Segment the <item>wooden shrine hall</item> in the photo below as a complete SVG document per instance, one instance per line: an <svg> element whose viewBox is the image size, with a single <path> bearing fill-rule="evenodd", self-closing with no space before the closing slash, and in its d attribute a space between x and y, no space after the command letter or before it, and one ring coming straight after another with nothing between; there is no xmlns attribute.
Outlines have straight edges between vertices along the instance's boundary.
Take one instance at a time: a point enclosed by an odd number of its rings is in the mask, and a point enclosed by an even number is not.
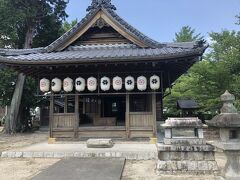
<svg viewBox="0 0 240 180"><path fill-rule="evenodd" d="M46 47L30 49L0 49L0 63L5 66L33 77L38 81L39 87L37 96L49 99L49 117L50 137L55 138L72 138L76 139L84 137L119 137L124 138L147 137L156 137L157 132L156 121L162 119L162 100L165 95L165 90L171 87L171 84L189 69L193 64L201 59L202 55L207 47L203 41L198 42L178 43L160 43L146 36L130 25L124 20L116 14L116 7L111 4L111 0L93 0L91 5L88 7L86 16L70 30L64 34L51 44Z"/></svg>

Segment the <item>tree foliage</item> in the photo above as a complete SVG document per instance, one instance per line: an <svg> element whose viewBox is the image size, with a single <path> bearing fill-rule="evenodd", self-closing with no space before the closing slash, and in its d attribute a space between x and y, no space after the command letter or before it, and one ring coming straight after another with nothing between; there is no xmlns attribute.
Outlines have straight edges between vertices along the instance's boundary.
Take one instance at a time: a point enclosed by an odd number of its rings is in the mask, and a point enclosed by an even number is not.
<svg viewBox="0 0 240 180"><path fill-rule="evenodd" d="M10 104L12 95L13 94L16 81L17 73L11 70L8 70L0 69L0 101L0 106L3 107Z"/></svg>
<svg viewBox="0 0 240 180"><path fill-rule="evenodd" d="M240 14L236 16L237 20L236 24L240 25Z"/></svg>
<svg viewBox="0 0 240 180"><path fill-rule="evenodd" d="M34 44L36 46L42 45L41 46L45 45L51 41L55 40L59 35L59 30L61 26L62 22L67 16L65 10L67 2L63 0L14 0L0 0L0 22L1 20L0 28L0 32L1 36L0 39L0 43L3 46L8 46L16 48L24 48L27 36L27 32L33 36ZM30 42L29 46L32 47L33 43ZM48 36L43 39L46 35Z"/></svg>
<svg viewBox="0 0 240 180"><path fill-rule="evenodd" d="M65 21L62 26L62 31L63 33L69 31L73 26L77 24L78 20L77 22L77 19L73 20L73 21L69 23L70 22Z"/></svg>
<svg viewBox="0 0 240 180"><path fill-rule="evenodd" d="M202 40L203 38L200 33L198 34L196 34L195 29L193 29L189 26L183 26L180 31L181 32L175 33L175 37L174 41L177 42L188 42Z"/></svg>
<svg viewBox="0 0 240 180"><path fill-rule="evenodd" d="M164 105L170 114L177 114L176 104L176 100L181 99L193 99L197 101L201 107L199 112L206 113L214 115L219 109L223 105L219 98L227 89L237 97L236 105L240 108L240 65L240 32L225 30L219 33L213 32L208 35L211 37L212 43L210 47L210 51L206 53L203 60L195 64L188 72L188 74L184 75L177 80L174 87L173 87L171 95L164 99Z"/></svg>
<svg viewBox="0 0 240 180"><path fill-rule="evenodd" d="M68 1L60 0L0 0L0 47L5 48L28 48L46 46L48 45L56 39L62 34L62 23L67 16L65 9ZM0 73L1 77L0 82L0 105L2 106L9 105L14 92L17 77L17 73L11 70L7 69L0 69ZM37 99L34 95L36 90L36 82L30 77L28 77L25 83L23 95L21 102L21 110L20 114L22 115L21 122L26 121L26 117L29 112L29 108L36 106Z"/></svg>

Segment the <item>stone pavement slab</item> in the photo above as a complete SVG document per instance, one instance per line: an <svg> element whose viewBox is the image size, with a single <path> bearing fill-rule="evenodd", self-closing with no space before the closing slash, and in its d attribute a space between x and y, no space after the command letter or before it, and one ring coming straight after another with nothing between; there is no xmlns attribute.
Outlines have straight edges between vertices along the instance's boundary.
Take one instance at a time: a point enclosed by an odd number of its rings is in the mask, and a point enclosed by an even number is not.
<svg viewBox="0 0 240 180"><path fill-rule="evenodd" d="M157 148L155 144L133 143L117 143L111 148L87 148L86 143L61 144L49 144L46 142L35 144L23 148L6 151L1 153L1 158L36 158L66 158L70 157L83 158L90 158L94 157L109 158L125 158L131 160L146 160L157 159Z"/></svg>
<svg viewBox="0 0 240 180"><path fill-rule="evenodd" d="M85 159L75 158L73 159L65 159L60 161L52 166L41 173L32 178L32 180L71 180L120 180L121 178L125 162L125 159L101 159L95 158Z"/></svg>

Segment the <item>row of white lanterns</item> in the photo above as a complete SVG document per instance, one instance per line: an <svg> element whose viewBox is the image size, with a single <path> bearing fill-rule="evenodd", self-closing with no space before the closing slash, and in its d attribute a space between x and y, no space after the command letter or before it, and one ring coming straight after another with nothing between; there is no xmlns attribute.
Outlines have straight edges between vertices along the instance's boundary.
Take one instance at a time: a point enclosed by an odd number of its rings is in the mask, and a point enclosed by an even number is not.
<svg viewBox="0 0 240 180"><path fill-rule="evenodd" d="M63 85L61 80L62 79L56 78L52 79L51 83L51 87L50 84L50 80L44 78L40 80L40 91L44 92L48 92L50 91L50 87L53 92L60 92L63 86L63 90L66 92L72 92L74 87L73 79L72 79L68 77L63 80ZM76 91L81 92L85 91L86 86L86 82L84 78L80 77L75 80L75 87ZM153 90L158 90L160 87L160 77L156 75L154 75L150 77L150 88ZM137 78L137 86L138 90L143 91L147 90L147 79L145 76L141 76ZM134 77L130 76L129 76L125 78L125 90L130 91L134 90L135 86L135 81ZM114 90L118 91L122 89L123 87L123 80L121 77L117 76L115 77L114 77L112 82L113 88ZM97 90L97 79L94 77L89 77L87 80L87 89L92 92ZM102 91L106 91L110 90L110 78L106 77L102 77L100 81L100 86Z"/></svg>

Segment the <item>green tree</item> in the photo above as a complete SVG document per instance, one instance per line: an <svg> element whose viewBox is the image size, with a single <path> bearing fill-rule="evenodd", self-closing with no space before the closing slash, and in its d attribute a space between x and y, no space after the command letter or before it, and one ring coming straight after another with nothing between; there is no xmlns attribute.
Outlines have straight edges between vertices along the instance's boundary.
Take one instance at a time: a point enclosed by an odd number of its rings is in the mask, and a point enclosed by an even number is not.
<svg viewBox="0 0 240 180"><path fill-rule="evenodd" d="M231 92L236 96L238 100L236 102L237 107L240 107L240 100L239 102L240 94L240 73L240 32L230 31L225 30L219 33L213 32L208 35L211 37L213 43L211 44L210 51L205 55L204 60L197 63L190 69L187 75L184 75L177 80L172 90L172 94L164 99L164 105L166 109L167 107L169 113L173 113L176 112L176 100L181 99L195 99L199 104L201 108L199 111L205 113L210 113L213 115L218 111L222 104L219 97L227 90Z"/></svg>
<svg viewBox="0 0 240 180"><path fill-rule="evenodd" d="M236 24L240 25L240 14L236 16L237 19L237 23Z"/></svg>
<svg viewBox="0 0 240 180"><path fill-rule="evenodd" d="M193 29L189 26L183 26L180 31L181 32L175 33L175 37L174 42L188 42L202 40L203 38L200 33L198 34L196 34L195 29Z"/></svg>
<svg viewBox="0 0 240 180"><path fill-rule="evenodd" d="M77 22L77 19L73 20L73 21L69 23L70 22L65 21L62 26L62 31L63 33L69 31L73 26L77 24L78 20Z"/></svg>
<svg viewBox="0 0 240 180"><path fill-rule="evenodd" d="M193 92L191 88L186 85L193 85L191 84L195 83L195 75L191 74L185 74L176 81L175 84L171 90L171 95L168 96L164 98L164 105L165 109L167 109L168 114L178 115L179 113L178 109L177 111L177 106L176 104L177 100L184 99L192 99L194 93ZM204 39L203 38L200 33L198 34L195 33L195 30L188 26L183 26L180 31L181 32L175 33L175 37L174 41L177 42L190 42L200 40ZM170 89L166 90L170 92Z"/></svg>
<svg viewBox="0 0 240 180"><path fill-rule="evenodd" d="M5 23L0 23L0 44L2 47L17 48L31 48L37 46L45 46L54 40L60 35L61 31L61 26L62 22L67 16L65 9L68 1L60 0L46 0L42 1L36 0L0 0L0 21ZM15 82L13 83L15 88L12 94L11 107L8 116L6 123L5 131L8 133L12 133L16 132L17 128L18 121L23 113L19 111L20 104L24 102L29 103L26 101L22 100L22 95L24 90L24 84L26 77L21 72L17 77L13 74L16 78ZM1 91L5 93L4 91L9 90L4 87ZM26 104L20 107L29 107L31 106ZM26 82L32 82L29 78ZM9 91L7 94L11 94ZM9 72L4 72L7 74Z"/></svg>

